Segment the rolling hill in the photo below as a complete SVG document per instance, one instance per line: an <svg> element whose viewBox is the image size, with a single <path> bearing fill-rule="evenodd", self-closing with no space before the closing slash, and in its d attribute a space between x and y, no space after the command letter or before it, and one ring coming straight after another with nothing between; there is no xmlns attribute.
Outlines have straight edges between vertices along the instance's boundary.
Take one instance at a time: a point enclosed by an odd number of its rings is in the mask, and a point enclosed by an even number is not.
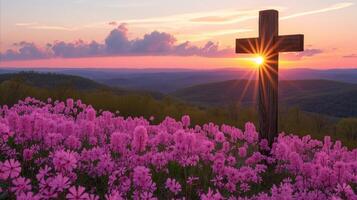
<svg viewBox="0 0 357 200"><path fill-rule="evenodd" d="M0 68L0 74L5 73L14 73L22 71L33 71L45 73L48 72L59 74L73 75L87 78L106 85L123 88L131 90L141 90L157 92L167 94L188 87L196 85L236 79L241 79L241 80L254 78L258 77L251 74L257 73L249 69L230 68L220 69L181 69L136 69L122 68L118 69L94 68L41 68ZM331 80L357 84L357 69L333 69L323 70L299 68L300 69L279 69L280 80L311 80L316 79Z"/></svg>
<svg viewBox="0 0 357 200"><path fill-rule="evenodd" d="M342 117L357 116L357 84L346 83L326 80L294 80L288 81L284 80L279 82L279 100L281 105L293 106L297 106L306 111L319 113L337 117ZM238 102L244 105L253 105L256 99L257 83L256 81L239 80L231 80L220 82L197 85L178 90L170 95L182 100L199 105L212 106L223 106Z"/></svg>
<svg viewBox="0 0 357 200"><path fill-rule="evenodd" d="M181 72L181 76L169 75L166 79L167 74L163 73L155 73L136 77L138 86L147 84L148 88L162 87L158 91L166 87L170 80L178 80L171 84L170 89L184 87L179 84L185 82L186 87L182 89L178 89L174 92L164 95L158 92L149 92L144 90L132 89L127 84L114 81L109 85L103 84L90 79L77 76L52 73L24 72L14 73L0 74L0 85L4 88L9 88L6 84L10 81L15 82L42 89L65 92L69 89L82 92L89 92L96 94L103 92L110 94L121 95L128 95L151 96L157 99L162 99L165 97L173 97L178 100L202 107L225 107L239 103L242 105L255 105L255 100L257 91L255 85L258 83L254 80L249 81L245 80L232 80L201 84L187 87L189 85L196 83L198 80L190 81L189 79L195 80L195 75L190 76L185 72ZM281 80L279 86L279 90L280 106L297 107L305 111L323 114L336 117L353 117L357 116L357 84L326 80ZM214 80L210 73L206 78L201 80L208 80L207 78L211 77L210 81ZM143 88L141 86L132 88ZM164 78L160 79L159 74ZM132 74L130 79L134 79ZM135 83L135 81L131 80L130 82ZM14 93L13 96L18 95ZM13 85L12 87L18 87Z"/></svg>
<svg viewBox="0 0 357 200"><path fill-rule="evenodd" d="M67 75L52 73L48 73L26 72L21 72L17 73L10 73L0 74L0 83L10 80L17 80L31 86L49 89L64 86L70 86L74 88L74 89L83 90L106 89L108 89L108 86L101 84L89 79L78 76L71 75Z"/></svg>
<svg viewBox="0 0 357 200"><path fill-rule="evenodd" d="M68 88L80 91L98 91L98 90L111 92L115 94L122 95L131 94L146 95L150 95L156 98L161 98L164 96L158 92L147 91L143 90L135 89L124 89L120 87L116 86L109 86L105 84L99 83L97 81L87 78L75 75L71 75L55 73L51 72L36 72L32 71L26 72L22 71L17 73L8 73L0 74L0 84L5 83L8 81L17 81L27 85L32 86L38 88L49 89Z"/></svg>

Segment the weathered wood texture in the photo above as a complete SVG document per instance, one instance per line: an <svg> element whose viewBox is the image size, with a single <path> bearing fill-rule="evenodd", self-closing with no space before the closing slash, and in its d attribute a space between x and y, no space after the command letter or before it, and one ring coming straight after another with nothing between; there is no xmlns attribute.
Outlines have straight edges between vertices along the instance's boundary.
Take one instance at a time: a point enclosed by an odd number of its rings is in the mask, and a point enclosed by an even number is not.
<svg viewBox="0 0 357 200"><path fill-rule="evenodd" d="M258 98L259 120L259 127L260 133L262 138L268 139L269 143L272 143L277 134L278 129L278 62L279 56L278 52L274 49L270 49L268 55L263 55L268 59L259 69L259 94ZM278 12L273 10L268 10L266 11L261 11L259 14L259 37L262 43L261 44L265 49L270 48L264 45L275 46L272 43L275 37L278 36Z"/></svg>

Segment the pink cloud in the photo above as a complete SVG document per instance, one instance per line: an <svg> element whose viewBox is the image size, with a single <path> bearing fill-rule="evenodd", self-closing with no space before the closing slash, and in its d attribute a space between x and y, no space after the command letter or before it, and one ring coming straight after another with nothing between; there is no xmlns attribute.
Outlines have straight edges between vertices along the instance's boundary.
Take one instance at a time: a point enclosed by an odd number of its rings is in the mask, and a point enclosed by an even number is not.
<svg viewBox="0 0 357 200"><path fill-rule="evenodd" d="M25 60L47 58L55 57L58 58L71 58L84 57L107 56L157 56L161 55L180 56L191 56L214 57L228 57L234 55L234 50L231 48L220 49L219 45L210 41L201 47L192 44L188 42L177 44L176 38L171 34L164 32L155 31L145 34L143 38L129 39L128 36L128 30L126 24L121 24L110 32L106 38L104 43L101 43L94 41L88 43L81 40L73 42L56 41L56 42L47 44L47 47L43 49L38 48L35 44L26 42L21 43L21 45L17 45L17 50L10 49L0 55L0 60Z"/></svg>

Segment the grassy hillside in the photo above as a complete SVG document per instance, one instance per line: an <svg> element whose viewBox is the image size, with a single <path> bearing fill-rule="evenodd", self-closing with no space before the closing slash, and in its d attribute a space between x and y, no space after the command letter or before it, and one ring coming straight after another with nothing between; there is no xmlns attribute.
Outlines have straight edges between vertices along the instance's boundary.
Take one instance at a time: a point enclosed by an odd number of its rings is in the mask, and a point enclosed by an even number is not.
<svg viewBox="0 0 357 200"><path fill-rule="evenodd" d="M96 82L89 79L83 78L79 76L66 75L51 73L47 73L25 72L21 72L19 73L12 73L0 74L0 83L10 80L17 80L29 85L37 87L47 88L49 89L58 87L63 86L70 86L76 89L83 90L104 89L108 89L108 87L102 84Z"/></svg>
<svg viewBox="0 0 357 200"><path fill-rule="evenodd" d="M292 106L296 106L306 111L324 114L337 117L342 117L357 116L357 84L352 84L326 80L297 80L293 81L279 81L279 100L281 105ZM256 81L238 80L227 81L198 85L179 90L171 94L173 96L184 101L200 105L211 106L218 106L227 105L238 102L244 105L254 105L256 99L258 86Z"/></svg>
<svg viewBox="0 0 357 200"><path fill-rule="evenodd" d="M131 91L119 92L115 89L100 86L86 89L68 84L56 84L51 87L45 82L42 84L37 84L23 78L19 78L14 75L15 78L3 79L0 83L0 105L11 105L29 96L42 100L49 98L63 100L68 98L81 99L84 103L93 105L97 109L108 110L113 112L120 111L120 115L125 116L143 116L147 118L154 116L154 123L163 120L166 116L170 116L176 119L180 119L182 115L189 114L193 124L201 124L211 122L218 124L228 124L243 127L245 122L250 121L258 125L256 109L252 106L242 106L238 103L230 104L220 107L211 107L207 108L182 102L169 97L156 98L150 93ZM325 135L332 135L333 138L342 140L347 146L354 147L357 145L357 118L332 119L318 114L304 112L296 107L282 107L279 116L279 130L302 135L309 134L313 135L313 137L321 139ZM60 75L61 76L52 75L52 81L59 77L66 79L71 80L72 76ZM44 79L49 74L35 74L30 77L36 76L39 79ZM76 80L84 80L84 82L80 81L76 84L81 85L91 80L77 79ZM211 95L210 98L217 98L217 95ZM216 92L220 92L219 88Z"/></svg>

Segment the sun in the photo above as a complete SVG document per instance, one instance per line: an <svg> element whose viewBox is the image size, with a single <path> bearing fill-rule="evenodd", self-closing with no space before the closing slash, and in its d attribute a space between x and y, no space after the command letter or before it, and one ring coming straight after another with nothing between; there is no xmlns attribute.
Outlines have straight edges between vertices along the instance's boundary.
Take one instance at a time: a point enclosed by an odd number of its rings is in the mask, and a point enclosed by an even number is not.
<svg viewBox="0 0 357 200"><path fill-rule="evenodd" d="M265 60L263 56L258 56L254 58L254 62L259 65L263 64Z"/></svg>

